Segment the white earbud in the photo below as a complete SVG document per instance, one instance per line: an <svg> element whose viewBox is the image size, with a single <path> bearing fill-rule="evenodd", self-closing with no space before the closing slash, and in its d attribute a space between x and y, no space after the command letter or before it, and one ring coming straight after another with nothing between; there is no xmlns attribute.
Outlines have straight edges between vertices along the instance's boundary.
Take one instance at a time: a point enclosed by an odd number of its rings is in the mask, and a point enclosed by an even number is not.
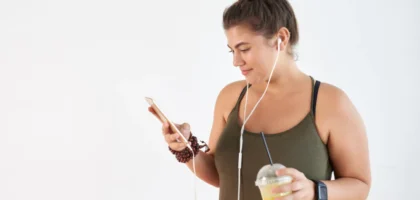
<svg viewBox="0 0 420 200"><path fill-rule="evenodd" d="M278 49L280 52L280 46L282 42L282 40L279 36L278 39Z"/></svg>

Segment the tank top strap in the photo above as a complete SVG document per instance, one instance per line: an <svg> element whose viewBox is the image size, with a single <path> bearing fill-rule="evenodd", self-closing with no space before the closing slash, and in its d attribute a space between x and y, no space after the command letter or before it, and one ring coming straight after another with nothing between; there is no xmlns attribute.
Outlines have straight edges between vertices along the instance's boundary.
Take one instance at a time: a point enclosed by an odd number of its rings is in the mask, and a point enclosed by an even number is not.
<svg viewBox="0 0 420 200"><path fill-rule="evenodd" d="M236 109L238 108L241 102L247 91L247 87L245 84L245 86L242 90L240 94L236 103L235 108ZM249 86L249 89L252 85L251 83Z"/></svg>
<svg viewBox="0 0 420 200"><path fill-rule="evenodd" d="M318 93L319 88L320 84L320 81L316 80L311 76L310 77L312 81L312 86L311 103L311 111L313 115L314 117L315 115L316 109L316 105Z"/></svg>

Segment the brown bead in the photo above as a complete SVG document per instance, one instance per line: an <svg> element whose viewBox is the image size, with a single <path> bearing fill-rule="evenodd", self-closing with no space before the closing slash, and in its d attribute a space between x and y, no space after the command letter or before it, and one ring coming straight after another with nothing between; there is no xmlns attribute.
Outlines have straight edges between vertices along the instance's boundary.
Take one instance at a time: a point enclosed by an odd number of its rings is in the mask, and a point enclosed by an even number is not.
<svg viewBox="0 0 420 200"><path fill-rule="evenodd" d="M188 147L180 151L176 151L172 149L169 147L170 152L175 155L176 158L179 162L184 163L188 162L191 158L192 160L193 155L191 151ZM201 148L205 147L208 148L204 151L207 152L210 150L207 144L206 144L202 141L200 142L204 143L204 145L199 145L198 142L197 138L191 134L190 133L190 138L189 136L188 140L191 144L192 150L193 148L194 155L197 155L199 152Z"/></svg>

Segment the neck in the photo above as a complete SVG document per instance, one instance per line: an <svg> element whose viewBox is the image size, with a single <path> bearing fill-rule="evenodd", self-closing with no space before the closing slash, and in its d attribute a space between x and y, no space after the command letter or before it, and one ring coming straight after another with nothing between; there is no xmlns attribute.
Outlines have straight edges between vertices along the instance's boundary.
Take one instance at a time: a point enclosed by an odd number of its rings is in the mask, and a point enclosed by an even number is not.
<svg viewBox="0 0 420 200"><path fill-rule="evenodd" d="M306 74L299 70L295 62L293 61L286 64L282 64L282 67L278 66L274 70L272 77L270 81L266 95L274 94L275 95L282 93L288 92L294 88L300 83L308 78ZM253 85L254 90L259 93L263 93L266 88L268 82L268 78L264 82L259 84Z"/></svg>

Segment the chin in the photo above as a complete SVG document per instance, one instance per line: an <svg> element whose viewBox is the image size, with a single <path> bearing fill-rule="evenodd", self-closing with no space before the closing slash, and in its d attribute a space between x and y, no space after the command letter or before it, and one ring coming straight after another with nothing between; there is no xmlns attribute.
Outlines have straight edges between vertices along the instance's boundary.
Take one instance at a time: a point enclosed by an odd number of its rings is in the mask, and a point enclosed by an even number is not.
<svg viewBox="0 0 420 200"><path fill-rule="evenodd" d="M245 78L245 79L248 83L253 85L258 84L264 82L262 81L263 79L256 77L248 76L246 77Z"/></svg>

